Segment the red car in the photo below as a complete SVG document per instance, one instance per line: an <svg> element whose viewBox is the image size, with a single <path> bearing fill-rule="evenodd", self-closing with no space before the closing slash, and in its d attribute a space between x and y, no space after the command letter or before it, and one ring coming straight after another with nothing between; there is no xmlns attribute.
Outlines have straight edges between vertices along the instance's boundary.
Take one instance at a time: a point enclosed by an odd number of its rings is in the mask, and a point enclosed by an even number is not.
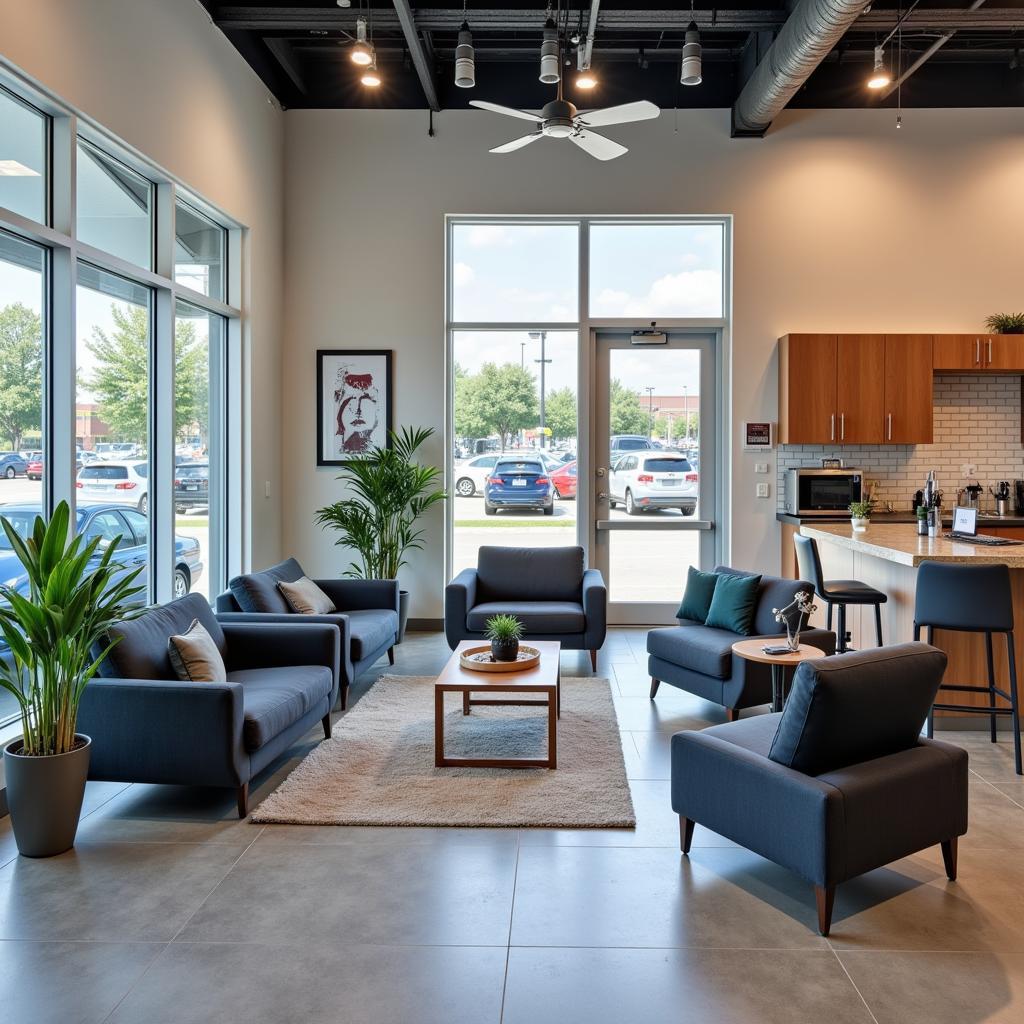
<svg viewBox="0 0 1024 1024"><path fill-rule="evenodd" d="M43 466L42 461L38 460L27 463L26 473L29 480L41 480L43 473Z"/></svg>
<svg viewBox="0 0 1024 1024"><path fill-rule="evenodd" d="M554 498L559 499L576 498L577 490L577 462L573 461L563 465L549 475L554 487Z"/></svg>

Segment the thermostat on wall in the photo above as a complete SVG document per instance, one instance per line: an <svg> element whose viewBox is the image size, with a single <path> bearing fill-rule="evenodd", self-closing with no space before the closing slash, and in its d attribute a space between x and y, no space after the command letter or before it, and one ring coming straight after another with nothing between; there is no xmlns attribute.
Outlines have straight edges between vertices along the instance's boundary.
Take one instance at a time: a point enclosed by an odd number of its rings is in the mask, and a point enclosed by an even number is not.
<svg viewBox="0 0 1024 1024"><path fill-rule="evenodd" d="M743 422L743 451L762 451L774 449L774 431L772 422Z"/></svg>

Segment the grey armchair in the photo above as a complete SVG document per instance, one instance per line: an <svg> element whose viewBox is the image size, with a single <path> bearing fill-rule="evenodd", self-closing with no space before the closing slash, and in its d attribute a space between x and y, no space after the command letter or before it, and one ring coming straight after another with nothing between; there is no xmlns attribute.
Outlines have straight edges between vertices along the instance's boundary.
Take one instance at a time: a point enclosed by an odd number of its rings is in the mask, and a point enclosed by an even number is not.
<svg viewBox="0 0 1024 1024"><path fill-rule="evenodd" d="M295 559L291 558L265 570L235 577L229 582L229 590L216 598L217 618L223 623L235 622L276 623L287 625L302 623L323 623L337 626L341 636L341 667L340 690L341 709L346 708L349 688L358 675L387 653L390 664L394 664L394 645L398 642L399 620L399 585L397 580L319 579L315 582L330 598L337 609L334 613L322 615L300 615L292 610L276 586L280 581L293 582L306 574Z"/></svg>
<svg viewBox="0 0 1024 1024"><path fill-rule="evenodd" d="M498 613L514 614L523 622L525 640L558 640L564 649L588 650L595 671L598 651L605 641L607 627L607 591L600 571L584 568L584 553L581 547L528 548L484 546L479 549L477 569L464 569L448 584L445 594L445 634L452 650L462 640L483 638L487 619Z"/></svg>
<svg viewBox="0 0 1024 1024"><path fill-rule="evenodd" d="M799 666L785 710L695 732L681 732L672 737L672 807L680 817L681 849L688 854L695 822L791 870L815 885L820 934L828 935L837 884L933 845L941 845L947 876L956 879L958 837L966 832L968 821L968 754L952 744L924 739L919 735L947 665L945 653L920 642L808 661Z"/></svg>
<svg viewBox="0 0 1024 1024"><path fill-rule="evenodd" d="M331 736L330 710L337 697L341 638L336 625L303 623L291 625L232 622L221 626L204 598L193 594L111 627L110 636L121 638L84 691L77 728L93 739L88 778L97 780L228 787L236 789L239 817L247 815L249 781L319 721L327 738ZM185 632L197 618L216 642L227 667L227 683L183 682L177 678L166 651L169 636Z"/></svg>

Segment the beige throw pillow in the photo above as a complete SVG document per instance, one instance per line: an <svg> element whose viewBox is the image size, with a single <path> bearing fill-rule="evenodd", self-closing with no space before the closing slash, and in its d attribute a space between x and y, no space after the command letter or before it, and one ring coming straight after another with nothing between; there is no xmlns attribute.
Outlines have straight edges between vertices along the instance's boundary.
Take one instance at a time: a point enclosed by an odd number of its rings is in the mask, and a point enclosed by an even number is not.
<svg viewBox="0 0 1024 1024"><path fill-rule="evenodd" d="M291 608L297 613L309 615L319 615L332 613L336 611L336 607L328 595L309 578L304 576L294 582L279 581L278 587Z"/></svg>
<svg viewBox="0 0 1024 1024"><path fill-rule="evenodd" d="M227 682L226 669L218 647L209 633L198 620L194 619L187 631L181 635L172 635L168 641L168 655L179 678L184 681L203 682Z"/></svg>

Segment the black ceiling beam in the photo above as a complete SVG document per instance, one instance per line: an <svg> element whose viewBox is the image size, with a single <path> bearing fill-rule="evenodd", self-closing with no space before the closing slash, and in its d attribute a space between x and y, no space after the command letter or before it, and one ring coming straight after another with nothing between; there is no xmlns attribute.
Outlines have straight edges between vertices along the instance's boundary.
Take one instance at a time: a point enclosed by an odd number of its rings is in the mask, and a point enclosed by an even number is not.
<svg viewBox="0 0 1024 1024"><path fill-rule="evenodd" d="M284 38L271 36L264 39L268 48L274 56L285 73L300 92L304 95L309 93L291 45L288 40Z"/></svg>
<svg viewBox="0 0 1024 1024"><path fill-rule="evenodd" d="M437 111L441 109L436 86L434 65L423 44L411 9L407 0L393 0L395 12L405 38L413 65L418 77L430 110ZM379 23L379 16L374 18Z"/></svg>

